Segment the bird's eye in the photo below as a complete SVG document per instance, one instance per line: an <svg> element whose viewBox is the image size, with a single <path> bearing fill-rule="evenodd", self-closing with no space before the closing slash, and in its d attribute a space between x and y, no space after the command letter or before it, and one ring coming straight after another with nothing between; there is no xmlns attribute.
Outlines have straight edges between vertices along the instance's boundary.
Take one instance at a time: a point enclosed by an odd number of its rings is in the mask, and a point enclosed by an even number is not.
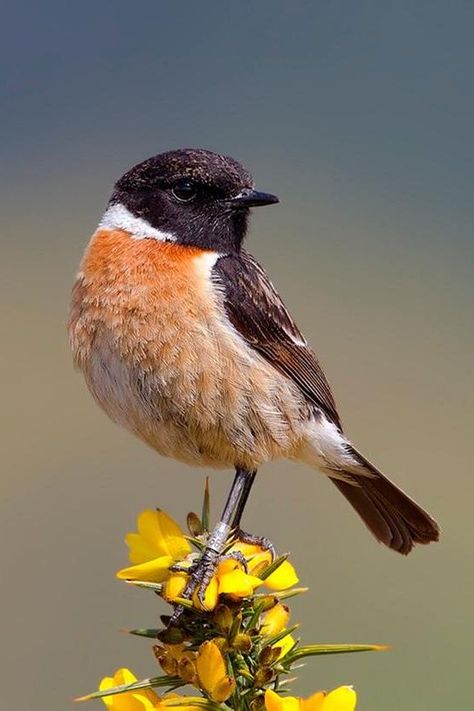
<svg viewBox="0 0 474 711"><path fill-rule="evenodd" d="M197 193L197 185L193 181L185 179L180 179L175 182L172 186L171 191L174 197L181 202L188 202L192 200L196 197Z"/></svg>

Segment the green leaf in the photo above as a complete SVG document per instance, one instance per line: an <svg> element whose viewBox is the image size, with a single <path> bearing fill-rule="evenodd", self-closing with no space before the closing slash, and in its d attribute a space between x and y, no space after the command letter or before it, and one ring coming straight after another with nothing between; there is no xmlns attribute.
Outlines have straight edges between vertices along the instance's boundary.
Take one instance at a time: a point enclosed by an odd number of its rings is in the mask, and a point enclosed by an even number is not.
<svg viewBox="0 0 474 711"><path fill-rule="evenodd" d="M175 597L177 598L173 598L173 604L177 604L187 609L191 609L199 615L199 614L203 614L203 611L198 610L194 605L192 601L188 599L179 597Z"/></svg>
<svg viewBox="0 0 474 711"><path fill-rule="evenodd" d="M291 627L283 630L277 634L273 636L268 638L264 637L263 640L266 646L273 646L283 639L285 637L293 633L300 625L296 624Z"/></svg>
<svg viewBox="0 0 474 711"><path fill-rule="evenodd" d="M197 538L191 536L185 535L184 534L184 538L199 551L203 551L205 547L205 544ZM188 564L187 568L191 567Z"/></svg>
<svg viewBox="0 0 474 711"><path fill-rule="evenodd" d="M277 592L278 591L273 591L270 593L258 593L253 596L255 600L267 598L272 597L278 600L282 600L291 598L300 594L306 593L310 589L307 587L300 587L298 588L290 588L290 589Z"/></svg>
<svg viewBox="0 0 474 711"><path fill-rule="evenodd" d="M250 616L246 621L245 629L249 631L250 630L257 626L261 614L262 614L264 607L264 602L262 601L256 605L254 610Z"/></svg>
<svg viewBox="0 0 474 711"><path fill-rule="evenodd" d="M301 587L297 588L293 588L286 590L278 592L272 592L272 595L281 601L282 600L287 599L307 592L310 589L307 587Z"/></svg>
<svg viewBox="0 0 474 711"><path fill-rule="evenodd" d="M166 676L148 678L126 685L122 685L110 688L106 690L93 692L93 693L75 699L75 701L81 702L104 697L116 694L120 694L141 689L169 686L183 686L184 684L183 680L177 677L171 677L166 675Z"/></svg>
<svg viewBox="0 0 474 711"><path fill-rule="evenodd" d="M285 554L278 557L261 572L257 575L261 580L265 580L281 566L288 558L290 554Z"/></svg>
<svg viewBox="0 0 474 711"><path fill-rule="evenodd" d="M384 651L389 648L384 645L350 644L318 644L312 645L302 646L293 651L290 651L284 658L285 663L289 663L305 657L322 655L327 654L336 654L351 653L369 651Z"/></svg>
<svg viewBox="0 0 474 711"><path fill-rule="evenodd" d="M153 639L157 639L157 635L161 630L158 628L138 628L140 629L124 630L124 631L132 635L149 638Z"/></svg>
<svg viewBox="0 0 474 711"><path fill-rule="evenodd" d="M162 583L157 583L144 581L132 580L126 580L125 582L130 585L132 585L140 588L147 589L154 591L158 593L161 593L163 589Z"/></svg>
<svg viewBox="0 0 474 711"><path fill-rule="evenodd" d="M209 531L210 521L210 500L209 481L209 477L206 477L202 511L201 519L203 531Z"/></svg>
<svg viewBox="0 0 474 711"><path fill-rule="evenodd" d="M245 667L241 665L236 667L235 672L236 677L238 676L242 676L249 681L254 682L254 675L250 673L248 669ZM240 690L239 693L241 693Z"/></svg>
<svg viewBox="0 0 474 711"><path fill-rule="evenodd" d="M165 707L197 706L209 709L213 711L222 711L221 706L215 703L208 699L202 697L188 696L183 696L180 698L176 698L166 699L160 706Z"/></svg>

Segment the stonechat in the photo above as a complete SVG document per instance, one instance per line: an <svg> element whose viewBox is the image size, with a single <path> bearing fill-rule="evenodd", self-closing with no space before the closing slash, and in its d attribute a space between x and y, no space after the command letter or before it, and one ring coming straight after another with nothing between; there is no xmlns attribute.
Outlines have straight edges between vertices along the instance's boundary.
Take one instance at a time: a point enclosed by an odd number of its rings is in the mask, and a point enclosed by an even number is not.
<svg viewBox="0 0 474 711"><path fill-rule="evenodd" d="M74 286L69 330L75 363L82 371L92 395L113 421L120 423L161 454L197 466L236 469L234 484L222 518L210 538L205 556L210 559L218 555L230 530L237 527L257 469L266 462L283 457L305 463L325 474L350 503L378 541L405 555L415 545L438 540L439 530L435 521L361 454L345 435L328 381L311 347L293 320L262 266L244 248L250 208L279 202L276 196L255 190L252 177L235 159L205 150L189 149L166 152L136 165L118 180L102 219L87 248Z"/></svg>

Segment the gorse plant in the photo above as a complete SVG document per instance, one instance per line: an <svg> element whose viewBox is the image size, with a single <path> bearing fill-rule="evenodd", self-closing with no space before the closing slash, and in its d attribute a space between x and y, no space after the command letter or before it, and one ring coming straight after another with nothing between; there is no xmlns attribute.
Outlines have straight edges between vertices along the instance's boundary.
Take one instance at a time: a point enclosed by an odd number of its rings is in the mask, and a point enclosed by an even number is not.
<svg viewBox="0 0 474 711"><path fill-rule="evenodd" d="M356 704L356 692L349 686L342 686L328 693L320 691L306 699L289 696L288 689L294 670L304 658L321 655L384 649L379 645L322 644L302 645L294 635L297 625L291 625L287 600L308 590L298 586L297 573L286 555L278 557L262 543L240 540L237 534L231 536L210 580L202 593L194 592L190 599L183 597L193 569L199 561L209 536L209 494L206 486L202 516L190 513L187 518L188 535L169 515L160 510L145 510L138 516L137 531L126 536L131 565L116 574L127 583L153 591L173 607L172 615L161 615L163 628L131 629L131 634L153 640L153 653L162 672L139 681L127 667L102 680L98 691L78 700L102 699L109 711L149 711L168 706L216 711L354 711ZM185 695L176 692L187 686L194 691ZM157 689L166 689L163 696Z"/></svg>

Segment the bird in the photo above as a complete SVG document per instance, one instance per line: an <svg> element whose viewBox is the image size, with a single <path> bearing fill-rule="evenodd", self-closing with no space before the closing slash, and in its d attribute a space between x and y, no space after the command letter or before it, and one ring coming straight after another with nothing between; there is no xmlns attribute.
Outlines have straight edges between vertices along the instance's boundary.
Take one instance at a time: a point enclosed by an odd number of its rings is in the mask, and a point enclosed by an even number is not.
<svg viewBox="0 0 474 711"><path fill-rule="evenodd" d="M214 566L231 530L237 529L258 468L272 460L284 458L301 462L323 473L347 500L376 539L394 551L407 555L416 544L427 544L440 538L437 522L360 453L345 434L329 383L315 354L285 306L263 267L245 248L250 209L279 202L277 196L256 190L252 175L234 158L203 149L178 149L156 155L132 167L116 182L108 206L86 249L72 292L69 331L75 365L82 371L89 390L107 415L161 454L195 466L235 470L235 477L223 514L210 535L200 570ZM198 580L210 579L205 571Z"/></svg>

